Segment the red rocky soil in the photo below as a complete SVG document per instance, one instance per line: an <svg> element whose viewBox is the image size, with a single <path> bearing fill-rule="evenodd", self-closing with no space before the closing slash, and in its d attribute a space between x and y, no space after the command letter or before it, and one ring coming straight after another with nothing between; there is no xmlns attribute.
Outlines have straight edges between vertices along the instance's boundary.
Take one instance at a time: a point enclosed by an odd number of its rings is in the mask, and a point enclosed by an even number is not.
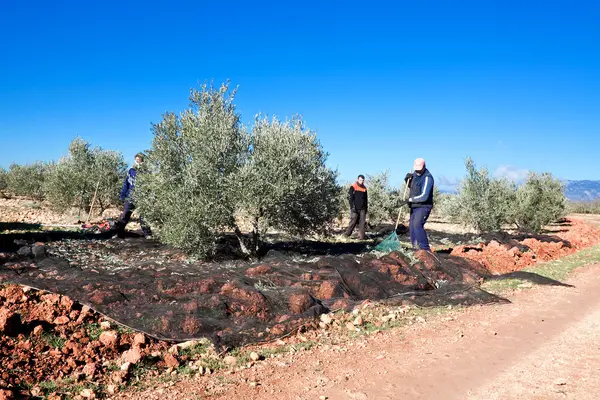
<svg viewBox="0 0 600 400"><path fill-rule="evenodd" d="M91 305L118 320L123 307L137 307L127 325L136 327L136 318L142 323L145 310L158 306L164 311L162 318L157 318L160 333L175 328L187 333L200 332L207 320L215 324L219 317L231 332L238 330L243 335L245 323L266 330L252 330L255 339L261 340L301 331L310 332L327 321L315 319L323 305L331 309L344 308L349 309L367 299L384 300L388 304L454 305L484 303L495 300L475 287L490 273L503 273L521 269L538 261L556 258L599 242L599 230L574 219L554 235L535 238L511 238L485 245L463 246L453 249L451 254L417 252L415 264L403 253L395 252L383 257L322 257L318 260L293 261L288 259L276 259L252 265L239 265L213 271L211 276L194 277L193 271L179 270L168 273L168 260L181 263L181 257L174 253L165 258L150 247L143 249L138 261L126 258L132 252L126 241L102 241L91 243L76 255L69 253L68 245L83 247L76 243L59 244L65 251L61 253L53 243L22 246L18 253L0 253L0 276L24 283L37 280L58 293L62 284L72 278L70 272L76 265L77 275L91 282L101 276L111 277L110 286L102 287L102 279L86 284L75 279L71 283L74 296L64 296L7 284L0 292L0 399L52 393L54 399L62 398L69 389L57 389L40 383L55 380L78 382L87 390L79 393L80 398L92 398L101 392L115 392L122 383L135 376L136 365L151 365L155 375L189 362L201 375L207 368L182 351L140 333L122 329L84 304ZM143 276L145 270L150 278L140 287L135 287L136 279ZM68 264L42 263L58 257L68 258ZM202 314L210 306L217 312L204 321ZM173 312L166 307L179 301L181 309ZM140 296L138 303L132 300L130 289ZM226 312L220 315L221 304L226 304ZM349 325L361 326L362 322L354 320ZM281 302L275 306L272 301L275 297ZM295 335L288 340L302 341ZM206 298L215 303L202 303ZM196 299L189 293L202 295ZM449 291L448 286L461 289Z"/></svg>

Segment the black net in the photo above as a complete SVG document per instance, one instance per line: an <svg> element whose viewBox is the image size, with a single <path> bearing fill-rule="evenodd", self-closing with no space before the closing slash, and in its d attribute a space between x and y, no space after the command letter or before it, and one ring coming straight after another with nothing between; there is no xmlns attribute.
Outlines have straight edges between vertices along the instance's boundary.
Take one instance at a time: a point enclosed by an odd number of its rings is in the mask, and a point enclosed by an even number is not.
<svg viewBox="0 0 600 400"><path fill-rule="evenodd" d="M5 283L12 282L65 295L102 313L123 324L162 340L180 341L207 337L220 344L244 344L273 339L294 330L311 318L333 309L348 308L363 300L410 301L424 305L465 304L481 303L501 300L477 288L486 272L478 263L445 254L393 252L380 258L373 254L324 256L313 257L299 254L272 253L259 262L229 261L206 263L190 260L182 253L150 241L132 238L125 240L96 240L68 239L46 244L48 257L40 261L34 261L25 257L0 265L0 280Z"/></svg>

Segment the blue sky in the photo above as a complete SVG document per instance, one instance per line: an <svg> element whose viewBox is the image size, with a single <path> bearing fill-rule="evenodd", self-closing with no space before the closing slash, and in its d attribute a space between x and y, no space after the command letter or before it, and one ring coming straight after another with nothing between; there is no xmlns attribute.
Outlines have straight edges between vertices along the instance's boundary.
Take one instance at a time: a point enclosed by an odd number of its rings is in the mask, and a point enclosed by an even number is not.
<svg viewBox="0 0 600 400"><path fill-rule="evenodd" d="M330 166L339 169L341 181L352 180L358 173L371 174L390 169L393 183L399 183L416 157L424 157L438 182L451 184L464 175L464 159L468 156L494 173L519 178L526 170L548 171L563 179L600 179L600 23L600 7L597 2L557 1L324 2L183 2L140 2L4 1L0 15L0 166L59 158L76 135L102 147L121 150L128 159L151 144L150 123L159 121L164 111L179 111L187 106L189 88L205 81L221 82L227 79L239 87L237 106L246 122L259 112L283 118L301 113L310 128L315 129L329 155Z"/></svg>

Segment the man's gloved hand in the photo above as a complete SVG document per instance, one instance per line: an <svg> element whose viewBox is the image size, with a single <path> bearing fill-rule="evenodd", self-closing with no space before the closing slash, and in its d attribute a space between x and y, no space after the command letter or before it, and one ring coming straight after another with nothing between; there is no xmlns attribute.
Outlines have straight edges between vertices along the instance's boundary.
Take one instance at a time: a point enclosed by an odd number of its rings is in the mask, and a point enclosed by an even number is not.
<svg viewBox="0 0 600 400"><path fill-rule="evenodd" d="M405 182L407 182L412 178L413 174L411 173L407 173L404 179Z"/></svg>

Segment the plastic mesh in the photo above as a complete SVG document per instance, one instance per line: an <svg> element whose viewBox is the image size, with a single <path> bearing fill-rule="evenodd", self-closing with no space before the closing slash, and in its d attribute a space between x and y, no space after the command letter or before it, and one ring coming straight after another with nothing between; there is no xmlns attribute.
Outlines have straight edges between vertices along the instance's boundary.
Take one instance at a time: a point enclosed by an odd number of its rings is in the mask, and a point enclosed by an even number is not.
<svg viewBox="0 0 600 400"><path fill-rule="evenodd" d="M416 264L400 252L392 252L382 257L373 254L309 257L292 254L275 253L256 263L240 261L205 263L190 260L181 252L144 239L110 240L82 240L70 239L47 244L50 257L38 263L27 260L0 264L0 282L13 282L69 296L125 325L160 339L178 341L207 337L220 344L244 344L273 339L290 332L320 314L332 309L349 308L363 300L412 301L424 304L455 304L480 303L501 300L476 288L486 272L479 263L446 254L414 253L419 260Z"/></svg>

